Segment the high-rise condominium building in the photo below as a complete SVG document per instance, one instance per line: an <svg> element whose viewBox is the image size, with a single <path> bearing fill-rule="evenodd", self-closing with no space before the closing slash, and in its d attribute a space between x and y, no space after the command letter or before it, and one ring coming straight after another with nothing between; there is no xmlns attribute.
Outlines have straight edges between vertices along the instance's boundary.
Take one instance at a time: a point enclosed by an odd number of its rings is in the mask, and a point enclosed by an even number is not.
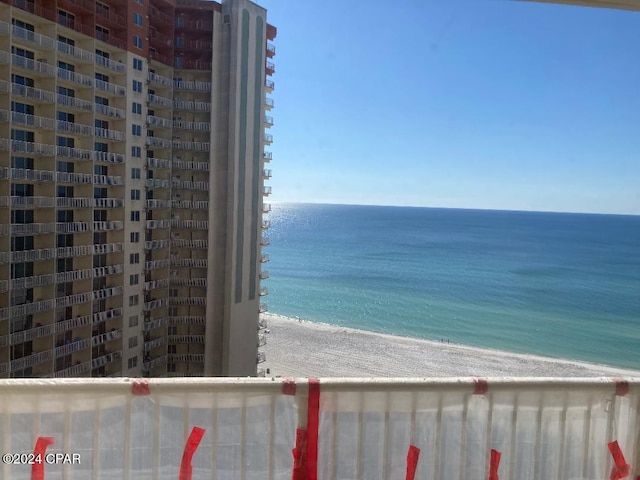
<svg viewBox="0 0 640 480"><path fill-rule="evenodd" d="M0 0L0 377L145 376L256 375L263 354L258 347L264 343L258 313L264 310L262 280L268 275L261 267L268 258L261 250L267 243L267 187L270 135L264 131L274 123L267 113L274 103L265 95L272 91L275 28L266 22L266 10L247 0L104 0Z"/></svg>

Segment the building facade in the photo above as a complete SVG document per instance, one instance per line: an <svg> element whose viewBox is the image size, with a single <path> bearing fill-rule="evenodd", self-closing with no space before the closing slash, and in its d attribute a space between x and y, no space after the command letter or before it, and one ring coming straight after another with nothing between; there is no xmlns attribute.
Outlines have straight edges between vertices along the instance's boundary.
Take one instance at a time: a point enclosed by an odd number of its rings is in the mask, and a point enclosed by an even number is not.
<svg viewBox="0 0 640 480"><path fill-rule="evenodd" d="M275 28L266 23L266 10L247 0L223 0L221 4L202 0L0 0L0 377L147 376L248 376L260 374L257 364L265 357L258 347L265 342L259 313L266 310L261 280L269 276L265 269L269 205L263 201L270 194L268 161L271 100Z"/></svg>

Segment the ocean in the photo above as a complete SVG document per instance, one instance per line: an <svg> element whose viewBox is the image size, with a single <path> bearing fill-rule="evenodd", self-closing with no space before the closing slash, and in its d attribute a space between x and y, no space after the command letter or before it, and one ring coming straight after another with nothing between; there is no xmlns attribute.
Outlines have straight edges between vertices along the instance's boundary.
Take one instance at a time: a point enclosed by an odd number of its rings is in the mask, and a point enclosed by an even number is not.
<svg viewBox="0 0 640 480"><path fill-rule="evenodd" d="M302 319L384 333L624 367L640 370L640 216L604 215L400 207L302 204L275 204L271 213L270 245L266 251L270 255L267 304L271 313Z"/></svg>

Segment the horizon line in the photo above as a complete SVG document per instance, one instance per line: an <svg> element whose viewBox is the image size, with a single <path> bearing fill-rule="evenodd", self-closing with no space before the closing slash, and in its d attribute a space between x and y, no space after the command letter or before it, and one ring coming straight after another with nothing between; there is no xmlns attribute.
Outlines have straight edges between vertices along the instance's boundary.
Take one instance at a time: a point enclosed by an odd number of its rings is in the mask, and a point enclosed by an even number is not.
<svg viewBox="0 0 640 480"><path fill-rule="evenodd" d="M413 205L393 205L371 204L347 203L315 202L311 202L305 201L301 202L285 201L270 201L271 205L279 204L302 205L318 205L341 206L350 206L398 208L412 208L435 209L460 210L487 211L501 212L538 213L570 214L575 215L597 215L622 216L639 217L640 213L616 213L594 212L561 211L545 210L527 210L517 209L495 208L467 207L449 207L435 206Z"/></svg>

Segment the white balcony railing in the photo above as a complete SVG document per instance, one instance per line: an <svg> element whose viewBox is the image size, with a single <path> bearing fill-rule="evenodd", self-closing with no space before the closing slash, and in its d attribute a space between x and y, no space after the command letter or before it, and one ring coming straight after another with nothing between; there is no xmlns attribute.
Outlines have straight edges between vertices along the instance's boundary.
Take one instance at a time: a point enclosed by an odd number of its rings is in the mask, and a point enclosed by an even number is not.
<svg viewBox="0 0 640 480"><path fill-rule="evenodd" d="M93 460L72 465L46 464L47 477L63 478L67 467L79 478L167 478L179 471L190 471L195 478L269 478L378 479L407 478L443 480L491 479L510 480L547 479L636 479L640 473L640 440L638 436L640 379L626 381L605 379L421 379L333 379L305 380L260 378L118 379L59 380L17 379L0 381L3 414L8 425L40 425L38 429L26 428L21 434L25 452L32 452L40 436L52 437L54 449L61 445L82 445L81 456ZM122 351L115 351L55 373L56 377L77 375L122 359ZM151 359L142 366L146 372L170 362L203 362L204 354L170 354ZM32 469L30 465L3 465L0 469L3 478L28 479ZM52 359L51 350L12 361L11 367L27 368ZM0 440L2 451L13 451L15 436L3 435Z"/></svg>
<svg viewBox="0 0 640 480"><path fill-rule="evenodd" d="M54 437L55 445L80 443L89 436L94 442L84 443L83 455L93 455L91 464L73 465L73 472L81 477L159 478L162 471L179 471L183 452L188 450L194 477L221 477L290 478L295 467L306 472L298 478L351 479L413 478L406 471L415 472L415 479L484 479L516 480L540 478L567 479L635 478L639 474L637 429L639 390L637 381L630 383L627 394L617 396L614 383L607 380L492 380L484 393L473 380L411 381L396 379L374 380L323 380L316 382L264 379L208 379L90 380L79 382L4 381L0 386L3 398L27 400L6 402L7 420L40 418L45 405L47 416L65 425ZM107 438L121 459L116 464L98 453ZM18 472L31 473L27 466L6 466L5 478L22 478ZM88 416L80 429L62 419ZM164 355L145 364L150 367L163 365L168 359ZM189 361L190 355L169 355L169 361ZM150 426L145 437L139 437L136 425ZM63 465L47 465L47 472L63 472ZM35 445L38 431L27 433L29 444ZM140 457L158 460L154 462L136 461L129 448ZM625 463L617 468L612 451L618 461L624 457ZM52 396L58 402L45 402ZM100 402L109 395L109 403Z"/></svg>

